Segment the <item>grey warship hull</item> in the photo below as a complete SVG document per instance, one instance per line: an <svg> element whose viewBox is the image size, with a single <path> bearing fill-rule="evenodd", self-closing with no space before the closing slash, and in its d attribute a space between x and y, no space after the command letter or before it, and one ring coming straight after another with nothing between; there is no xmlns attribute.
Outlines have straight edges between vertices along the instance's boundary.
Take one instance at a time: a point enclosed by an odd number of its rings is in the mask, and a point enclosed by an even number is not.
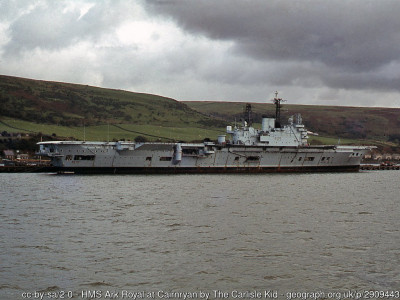
<svg viewBox="0 0 400 300"><path fill-rule="evenodd" d="M70 172L86 174L102 173L117 174L170 174L193 173L264 173L287 172L335 172L358 171L362 157L371 148L362 146L325 146L303 147L276 147L246 146L209 143L192 144L188 143L145 143L115 142L111 143L101 142L76 142L61 141L57 142L40 142L42 153L52 158L53 171L61 172Z"/></svg>

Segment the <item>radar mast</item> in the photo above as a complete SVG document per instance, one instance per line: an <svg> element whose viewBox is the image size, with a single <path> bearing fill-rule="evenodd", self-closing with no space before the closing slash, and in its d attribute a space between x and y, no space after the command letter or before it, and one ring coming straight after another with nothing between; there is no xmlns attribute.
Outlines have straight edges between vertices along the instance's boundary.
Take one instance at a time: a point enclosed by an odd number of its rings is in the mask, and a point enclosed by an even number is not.
<svg viewBox="0 0 400 300"><path fill-rule="evenodd" d="M281 121L280 116L281 106L282 108L281 102L287 101L280 98L278 98L278 93L276 90L275 94L275 98L271 101L274 103L276 109L275 116L275 128L281 128Z"/></svg>
<svg viewBox="0 0 400 300"><path fill-rule="evenodd" d="M247 103L245 107L244 113L245 121L247 124L247 126L251 126L253 121L252 114L252 108L250 103Z"/></svg>

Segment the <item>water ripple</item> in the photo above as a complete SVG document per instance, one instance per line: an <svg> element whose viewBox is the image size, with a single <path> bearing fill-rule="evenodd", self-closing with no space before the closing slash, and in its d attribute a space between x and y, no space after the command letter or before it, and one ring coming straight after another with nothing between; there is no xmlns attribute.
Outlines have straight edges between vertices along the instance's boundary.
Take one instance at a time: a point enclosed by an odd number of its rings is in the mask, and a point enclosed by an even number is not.
<svg viewBox="0 0 400 300"><path fill-rule="evenodd" d="M0 192L0 296L19 293L30 290L43 291L98 289L116 290L129 287L141 290L215 290L240 290L273 288L282 291L326 289L399 289L400 275L397 267L400 263L400 227L397 173L387 171L381 172L338 174L195 175L161 176L55 176L44 174L0 174L2 185Z"/></svg>

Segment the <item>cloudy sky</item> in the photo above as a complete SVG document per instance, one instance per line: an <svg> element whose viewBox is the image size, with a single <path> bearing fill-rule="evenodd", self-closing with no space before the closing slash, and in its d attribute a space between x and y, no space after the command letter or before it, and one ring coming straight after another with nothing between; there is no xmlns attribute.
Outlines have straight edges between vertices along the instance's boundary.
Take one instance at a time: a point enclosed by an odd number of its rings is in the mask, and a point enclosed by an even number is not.
<svg viewBox="0 0 400 300"><path fill-rule="evenodd" d="M271 100L276 89L290 103L330 105L374 106L400 107L400 1L396 0L309 0L155 0L151 1L131 0L0 0L0 74L47 80L77 83L163 95L179 100L205 100L261 102Z"/></svg>

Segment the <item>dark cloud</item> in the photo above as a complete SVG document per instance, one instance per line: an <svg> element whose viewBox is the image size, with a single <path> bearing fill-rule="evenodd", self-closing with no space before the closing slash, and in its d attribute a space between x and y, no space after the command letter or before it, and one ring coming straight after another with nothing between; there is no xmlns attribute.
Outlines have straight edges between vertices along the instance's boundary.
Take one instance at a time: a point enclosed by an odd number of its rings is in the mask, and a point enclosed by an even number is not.
<svg viewBox="0 0 400 300"><path fill-rule="evenodd" d="M250 1L234 0L204 1L170 1L146 2L149 11L172 18L184 29L193 34L204 35L215 40L228 40L234 42L234 48L237 53L261 61L275 61L299 63L304 62L319 63L302 74L287 73L287 83L291 82L294 75L311 78L321 76L320 80L333 87L356 88L400 89L398 78L389 78L367 75L394 61L400 61L400 9L400 1L367 1L363 0L351 1L275 1L254 0ZM344 75L342 79L329 74ZM274 82L275 78L270 78L270 82ZM328 68L321 69L321 65ZM345 83L341 87L340 82Z"/></svg>

